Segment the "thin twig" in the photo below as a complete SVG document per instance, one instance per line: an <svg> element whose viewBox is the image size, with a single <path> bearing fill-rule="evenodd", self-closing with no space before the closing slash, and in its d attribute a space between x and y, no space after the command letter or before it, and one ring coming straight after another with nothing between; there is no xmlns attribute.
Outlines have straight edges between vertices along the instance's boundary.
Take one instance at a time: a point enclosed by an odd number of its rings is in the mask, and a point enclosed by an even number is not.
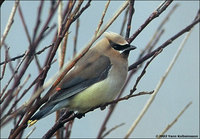
<svg viewBox="0 0 200 139"><path fill-rule="evenodd" d="M13 7L10 15L6 26L3 34L1 38L0 46L0 50L2 46L3 45L6 38L8 34L8 32L9 32L14 21L14 17L18 6L19 4L19 0L16 0L14 6Z"/></svg>
<svg viewBox="0 0 200 139"><path fill-rule="evenodd" d="M102 14L102 16L99 23L97 28L95 32L95 35L97 35L99 31L101 26L102 26L105 15L107 11L108 7L110 3L110 0L108 0L105 6L104 10Z"/></svg>
<svg viewBox="0 0 200 139"><path fill-rule="evenodd" d="M65 49L63 54L63 50L62 45L63 41L62 41L59 46L58 49L58 59L59 69L62 69L64 61L65 51ZM62 24L63 20L62 18L63 2L62 0L61 0L58 7L58 31L57 31L59 36L60 32L61 34L61 29L60 31ZM63 132L63 130L59 129L56 133L56 139L58 139L63 138L61 132ZM60 115L60 110L59 110L57 111L56 112L56 121L60 118L61 114Z"/></svg>
<svg viewBox="0 0 200 139"><path fill-rule="evenodd" d="M58 32L57 30L58 35L59 35L61 31L62 21L62 16L63 4L62 0L61 1L58 8ZM58 61L60 69L61 69L63 65L62 60L63 62L62 55L62 42L61 42L58 48Z"/></svg>
<svg viewBox="0 0 200 139"><path fill-rule="evenodd" d="M131 95L137 90L137 86L139 82L146 72L146 70L149 65L157 55L161 53L161 51L157 52L159 53L155 53L155 54L146 64L141 73L138 77L133 88L133 89L130 90L130 95Z"/></svg>
<svg viewBox="0 0 200 139"><path fill-rule="evenodd" d="M77 43L79 31L80 21L79 17L76 22L76 27L75 31L74 42L73 52L73 56L74 58L77 52Z"/></svg>
<svg viewBox="0 0 200 139"><path fill-rule="evenodd" d="M2 71L2 73L0 79L1 80L2 80L4 76L7 63L8 58L8 54L9 48L5 50L5 59L6 63L5 61ZM0 99L3 94L1 92L0 97Z"/></svg>
<svg viewBox="0 0 200 139"><path fill-rule="evenodd" d="M154 40L153 40L151 44L147 50L148 50L147 53L150 53L152 50L156 45L163 34L165 30L163 28L157 35Z"/></svg>
<svg viewBox="0 0 200 139"><path fill-rule="evenodd" d="M31 38L26 24L25 21L22 10L20 4L18 9L20 17L21 18L24 29L29 42L29 46L31 43Z"/></svg>
<svg viewBox="0 0 200 139"><path fill-rule="evenodd" d="M149 48L150 47L155 45L153 45L151 44L156 41L153 40L156 40L156 36L157 38L158 39L157 35L158 37L159 35L157 34L161 33L161 30L166 23L169 19L172 14L176 9L178 6L178 4L175 4L171 10L169 12L166 17L165 17L157 28L151 39L144 49L141 53L139 57L140 59Z"/></svg>
<svg viewBox="0 0 200 139"><path fill-rule="evenodd" d="M43 8L44 2L44 0L41 0L41 2L38 9L37 17L36 24L34 30L32 41L33 42L34 42L39 28L41 21L41 16Z"/></svg>
<svg viewBox="0 0 200 139"><path fill-rule="evenodd" d="M25 53L20 55L7 60L8 61L4 61L0 63L0 65L2 65L9 62L14 61L17 59L24 57ZM53 46L53 44L50 45L45 47L39 51L34 54L35 55L39 55L47 49Z"/></svg>
<svg viewBox="0 0 200 139"><path fill-rule="evenodd" d="M72 128L73 122L74 124L74 119L70 121L69 121L66 126L65 128L66 132L66 134L65 138L68 139L69 139L71 134Z"/></svg>
<svg viewBox="0 0 200 139"><path fill-rule="evenodd" d="M159 51L159 50L164 48L170 44L176 39L185 33L189 31L190 31L190 29L198 23L200 22L200 18L198 18L198 19L194 21L179 32L166 41L160 46L156 49L150 53L147 54L143 57L133 64L129 66L129 71L135 68L137 68L138 64L139 65L151 57L158 51Z"/></svg>
<svg viewBox="0 0 200 139"><path fill-rule="evenodd" d="M35 127L26 135L25 139L28 139L33 132L35 131L36 127Z"/></svg>
<svg viewBox="0 0 200 139"><path fill-rule="evenodd" d="M127 41L130 43L138 36L141 32L151 21L157 17L163 12L165 11L167 7L171 4L173 0L167 0L161 4L163 5L161 6L159 6L149 17L140 27Z"/></svg>
<svg viewBox="0 0 200 139"><path fill-rule="evenodd" d="M85 10L89 7L92 0L88 0L88 1L84 7L81 7L83 8L79 11L75 13L77 14L73 17L73 21L77 19Z"/></svg>
<svg viewBox="0 0 200 139"><path fill-rule="evenodd" d="M13 98L12 94L16 88L17 88L20 83L20 81L25 74L25 73L33 59L33 54L34 54L36 49L43 38L43 35L50 22L53 18L52 18L55 13L55 11L57 7L56 5L55 8L50 11L52 12L50 12L48 17L45 23L45 24L42 29L36 40L31 44L33 45L30 45L28 51L27 49L27 53L28 53L24 63L23 62L23 67L18 72L18 76L16 77L14 82L11 88L8 92L9 95L8 96L3 106L4 110L3 108L4 111L6 107L7 108L9 103ZM24 128L24 123L23 126L21 122L20 126L22 127L16 127L16 129L12 130L14 132L10 133L10 138L13 138L18 136L18 134L22 133L22 132Z"/></svg>
<svg viewBox="0 0 200 139"><path fill-rule="evenodd" d="M129 15L127 25L125 39L128 39L130 35L131 26L132 20L133 15L135 11L134 6L135 0L130 0L129 9Z"/></svg>
<svg viewBox="0 0 200 139"><path fill-rule="evenodd" d="M42 77L38 83L37 84L35 88L35 91L43 85L48 72L51 66L51 64L56 54L58 48L61 42L64 37L70 26L73 22L71 18L65 18L67 19L63 21L65 22L63 22L61 30L62 30L56 39L54 43L54 48L53 46L51 50L50 50L45 62L44 66L47 67L41 72L43 72ZM69 7L69 11L67 15L70 16L70 15L75 3L75 1L69 1L69 3L73 2L72 3L70 6L72 7Z"/></svg>
<svg viewBox="0 0 200 139"><path fill-rule="evenodd" d="M179 5L180 4L176 3L165 17L160 24L156 30L156 32L159 32L163 27L169 19L171 15L172 15Z"/></svg>
<svg viewBox="0 0 200 139"><path fill-rule="evenodd" d="M2 116L1 121L4 121L7 117L7 116L11 114L9 113L11 113L13 109L25 94L23 93L19 98L15 100L11 107L5 115L3 115L3 118ZM30 78L30 73L25 79L23 83L21 83L23 84L19 86L16 91L16 92L12 95L17 96L21 90L28 81Z"/></svg>
<svg viewBox="0 0 200 139"><path fill-rule="evenodd" d="M44 38L52 32L54 28L55 29L56 28L56 24L51 25L53 26L47 28L42 37Z"/></svg>
<svg viewBox="0 0 200 139"><path fill-rule="evenodd" d="M128 10L129 12L128 7L125 12L124 18L122 24L120 32L121 37L122 36L124 36L124 31L125 25L127 21L128 12Z"/></svg>
<svg viewBox="0 0 200 139"><path fill-rule="evenodd" d="M2 93L4 93L11 82L14 77L18 71L20 67L24 61L28 53L26 52L24 56L21 60L19 64L17 66L14 73L11 77L8 82L5 86L2 91ZM9 92L9 90L4 96L1 101L1 104L7 96ZM5 107L1 108L4 110L3 108Z"/></svg>
<svg viewBox="0 0 200 139"><path fill-rule="evenodd" d="M13 62L9 62L9 67L12 73L13 75L14 73L14 71L15 69L12 63ZM5 42L4 41L4 45L5 49L9 49L10 47L9 48ZM8 60L6 61L9 61L10 57L9 50L8 52Z"/></svg>
<svg viewBox="0 0 200 139"><path fill-rule="evenodd" d="M36 64L39 72L43 69L42 68L38 58L37 55L34 55Z"/></svg>
<svg viewBox="0 0 200 139"><path fill-rule="evenodd" d="M190 31L183 40L178 49L175 55L174 56L174 57L166 70L166 71L158 83L153 94L151 96L144 107L141 112L132 125L128 131L125 137L126 138L128 138L134 130L137 125L144 115L154 100L159 90L163 84L165 80L172 68L181 52L187 40L190 35L191 31Z"/></svg>
<svg viewBox="0 0 200 139"><path fill-rule="evenodd" d="M121 123L121 124L115 126L109 130L104 134L103 133L102 138L104 138L108 135L113 131L122 126L126 124L125 123Z"/></svg>
<svg viewBox="0 0 200 139"><path fill-rule="evenodd" d="M15 117L21 113L23 113L24 110L26 106L25 104L23 105L19 108L17 109L19 110L17 110L12 113L11 112L14 107L24 96L34 85L36 82L37 84L37 82L40 77L42 73L40 73L33 81L29 86L28 88L24 90L24 91L18 99L19 100L16 100L8 111L7 114L4 115L4 117L2 117L1 121L4 121L5 117L9 115L9 114L13 117ZM1 124L3 125L9 121L10 120L7 120L3 123ZM50 81L47 81L47 84L43 86L48 86L48 85ZM33 95L32 97L34 99L35 99ZM55 79L53 78L54 79L49 79L51 80Z"/></svg>
<svg viewBox="0 0 200 139"><path fill-rule="evenodd" d="M188 108L192 103L193 102L189 102L184 108L177 116L170 124L168 124L166 128L159 134L157 139L161 139L162 136L175 124L182 115Z"/></svg>
<svg viewBox="0 0 200 139"><path fill-rule="evenodd" d="M62 62L60 66L63 67L64 65L66 52L67 47L68 35L70 33L66 32L66 34L63 40L62 47L62 56L61 54L62 58L61 56Z"/></svg>

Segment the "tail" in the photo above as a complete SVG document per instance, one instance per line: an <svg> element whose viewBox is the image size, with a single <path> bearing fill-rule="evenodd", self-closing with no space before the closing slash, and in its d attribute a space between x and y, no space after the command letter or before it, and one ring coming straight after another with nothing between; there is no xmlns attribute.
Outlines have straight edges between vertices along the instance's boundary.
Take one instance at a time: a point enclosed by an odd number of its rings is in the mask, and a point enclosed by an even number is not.
<svg viewBox="0 0 200 139"><path fill-rule="evenodd" d="M37 121L47 116L57 110L54 110L55 105L52 105L48 106L43 108L43 107L38 111L40 112L38 112L32 117L31 117L29 121L28 120L29 127L36 123Z"/></svg>
<svg viewBox="0 0 200 139"><path fill-rule="evenodd" d="M68 102L69 101L63 100L65 101L62 101L58 103L49 103L45 104L42 108L40 108L39 112L37 112L33 117L32 116L28 122L29 126L29 127L36 123L37 121L49 115L54 112L67 106Z"/></svg>

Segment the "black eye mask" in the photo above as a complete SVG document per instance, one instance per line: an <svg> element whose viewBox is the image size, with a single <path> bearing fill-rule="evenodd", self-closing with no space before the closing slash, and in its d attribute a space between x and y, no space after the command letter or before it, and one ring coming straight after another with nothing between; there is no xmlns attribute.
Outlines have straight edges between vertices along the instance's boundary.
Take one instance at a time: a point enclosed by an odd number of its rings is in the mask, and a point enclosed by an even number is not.
<svg viewBox="0 0 200 139"><path fill-rule="evenodd" d="M111 42L110 43L111 47L115 49L116 50L121 51L125 51L130 50L128 51L133 50L136 48L136 47L129 44L121 45Z"/></svg>
<svg viewBox="0 0 200 139"><path fill-rule="evenodd" d="M111 47L115 49L116 50L121 51L131 46L129 44L121 45L111 42L110 43Z"/></svg>

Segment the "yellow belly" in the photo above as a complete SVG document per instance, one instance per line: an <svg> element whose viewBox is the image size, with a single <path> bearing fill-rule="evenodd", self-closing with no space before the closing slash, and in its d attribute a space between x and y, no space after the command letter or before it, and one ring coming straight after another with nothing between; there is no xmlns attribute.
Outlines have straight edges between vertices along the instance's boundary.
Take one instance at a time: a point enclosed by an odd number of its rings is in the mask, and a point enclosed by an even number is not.
<svg viewBox="0 0 200 139"><path fill-rule="evenodd" d="M68 107L69 109L77 111L81 113L86 111L92 108L93 107L104 104L107 102L111 101L114 99L121 89L123 85L125 80L123 81L113 80L112 78L112 82L110 79L107 79L95 84L83 91L76 95L71 99Z"/></svg>

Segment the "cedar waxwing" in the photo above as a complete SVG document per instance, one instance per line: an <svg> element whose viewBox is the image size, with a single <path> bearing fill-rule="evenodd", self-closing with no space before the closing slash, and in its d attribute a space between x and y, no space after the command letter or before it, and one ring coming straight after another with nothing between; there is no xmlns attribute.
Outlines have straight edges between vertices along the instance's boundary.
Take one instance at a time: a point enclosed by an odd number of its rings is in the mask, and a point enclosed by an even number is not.
<svg viewBox="0 0 200 139"><path fill-rule="evenodd" d="M65 76L56 89L57 91L40 109L29 121L30 126L36 122L36 121L60 109L64 108L68 108L69 111L76 111L79 113L83 113L92 108L96 106L102 105L115 99L115 98L120 91L124 84L127 76L128 70L128 63L127 59L130 51L135 49L136 47L132 46L121 36L115 33L111 32L106 32L104 38L102 39L92 48L77 62L72 70L67 74Z"/></svg>

